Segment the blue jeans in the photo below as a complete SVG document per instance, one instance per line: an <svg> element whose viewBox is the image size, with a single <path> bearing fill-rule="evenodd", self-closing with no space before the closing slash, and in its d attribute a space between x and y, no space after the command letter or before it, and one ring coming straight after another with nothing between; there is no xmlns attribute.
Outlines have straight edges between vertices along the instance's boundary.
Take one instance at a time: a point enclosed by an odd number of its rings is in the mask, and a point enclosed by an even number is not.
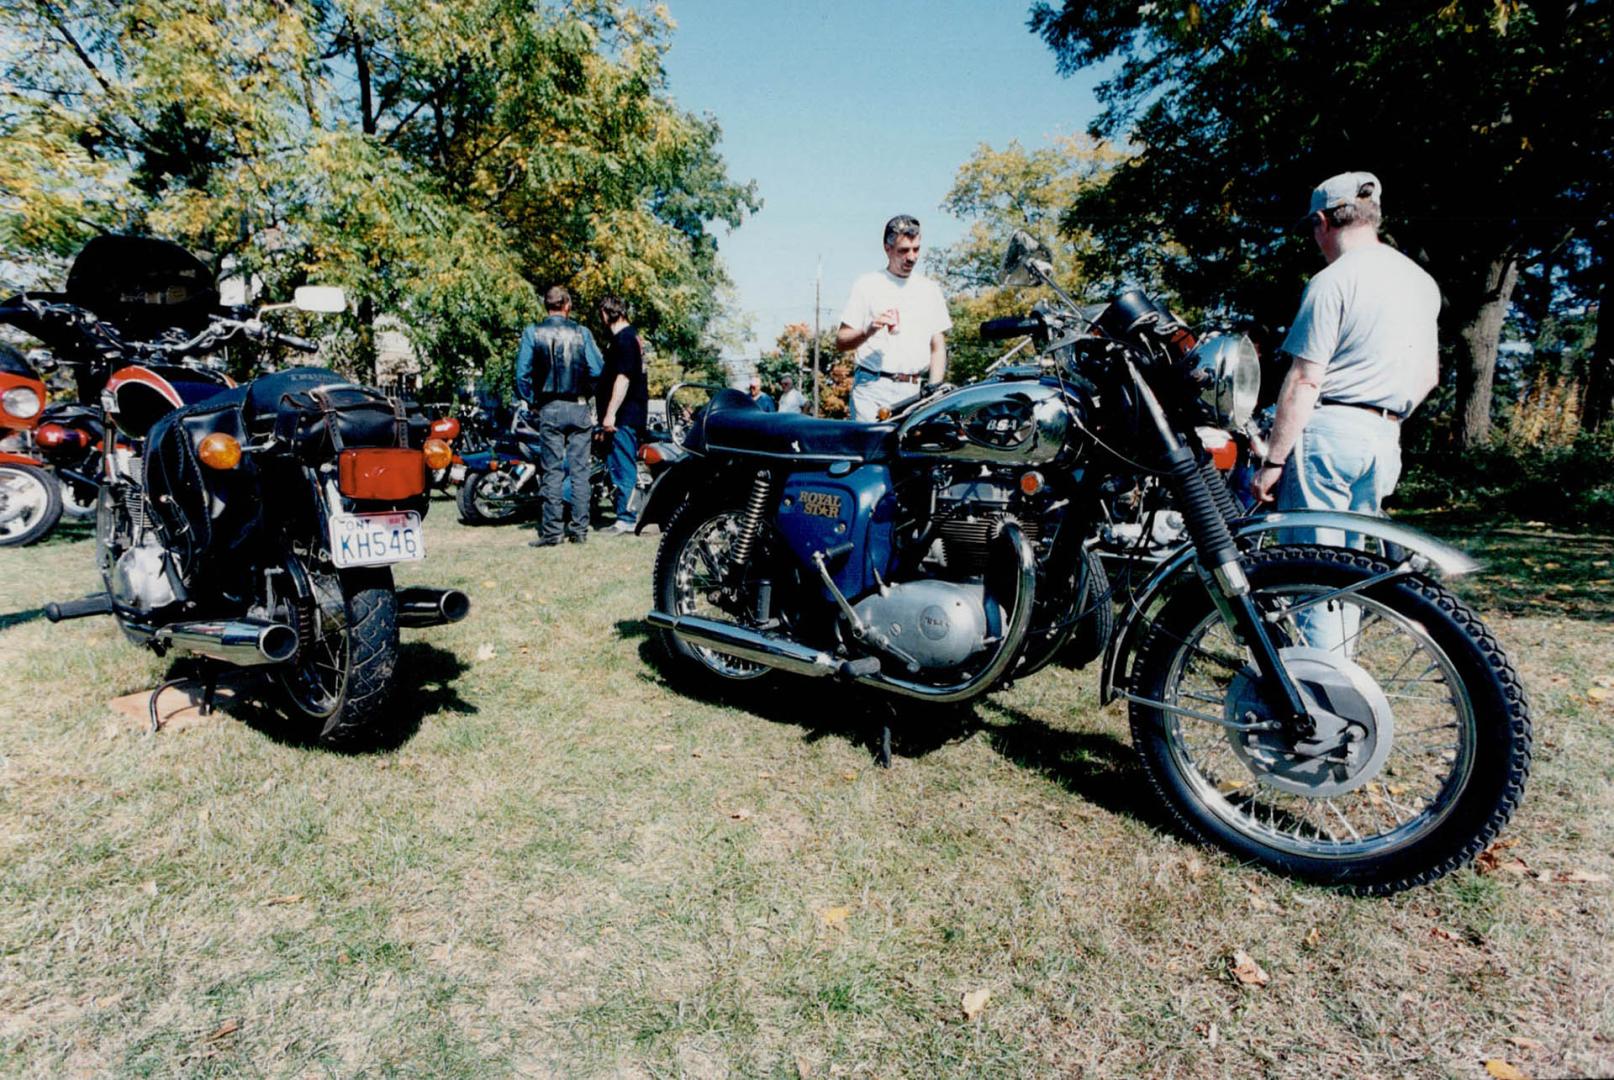
<svg viewBox="0 0 1614 1080"><path fill-rule="evenodd" d="M572 539L581 541L586 537L589 521L589 489L588 480L593 417L591 404L569 400L553 400L538 408L539 452L543 471L540 481L541 515L539 538L548 543L560 542L563 530ZM569 492L562 493L567 471L580 482L571 483ZM572 513L568 522L566 512L568 504Z"/></svg>
<svg viewBox="0 0 1614 1080"><path fill-rule="evenodd" d="M1401 474L1400 424L1361 409L1343 405L1318 406L1301 434L1281 477L1276 495L1276 510L1339 510L1382 517L1382 501L1392 493ZM1295 615L1307 643L1315 648L1339 649L1354 639L1361 609L1351 602L1316 605ZM1278 531L1279 543L1362 548L1363 536L1337 529L1292 528Z"/></svg>
<svg viewBox="0 0 1614 1080"><path fill-rule="evenodd" d="M639 437L635 429L625 426L619 426L613 435L607 454L606 465L615 489L615 510L617 522L631 524L636 521L636 513L632 502L638 479L637 453Z"/></svg>

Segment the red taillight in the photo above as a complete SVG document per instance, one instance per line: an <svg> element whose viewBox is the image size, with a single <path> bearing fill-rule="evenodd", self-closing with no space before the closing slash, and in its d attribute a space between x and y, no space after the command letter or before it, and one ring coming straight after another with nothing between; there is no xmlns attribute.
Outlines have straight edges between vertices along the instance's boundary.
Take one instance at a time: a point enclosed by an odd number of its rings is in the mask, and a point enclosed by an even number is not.
<svg viewBox="0 0 1614 1080"><path fill-rule="evenodd" d="M433 421L429 428L430 435L448 442L452 442L460 435L461 425L457 418L449 417L444 417Z"/></svg>
<svg viewBox="0 0 1614 1080"><path fill-rule="evenodd" d="M1233 439L1228 439L1219 445L1207 445L1206 448L1210 454L1213 465L1219 471L1230 471L1237 465L1239 453L1237 444Z"/></svg>
<svg viewBox="0 0 1614 1080"><path fill-rule="evenodd" d="M354 499L385 501L397 501L420 495L427 489L424 457L421 451L401 448L366 448L341 451L338 462L338 487L343 494Z"/></svg>
<svg viewBox="0 0 1614 1080"><path fill-rule="evenodd" d="M650 465L659 465L665 460L664 455L658 447L652 444L641 445L638 456L641 460Z"/></svg>

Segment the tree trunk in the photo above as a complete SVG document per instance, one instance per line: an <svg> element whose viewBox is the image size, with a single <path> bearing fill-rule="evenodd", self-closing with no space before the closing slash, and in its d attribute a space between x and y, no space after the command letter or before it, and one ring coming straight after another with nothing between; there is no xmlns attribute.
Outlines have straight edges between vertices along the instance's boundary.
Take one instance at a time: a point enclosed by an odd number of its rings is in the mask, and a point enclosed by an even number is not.
<svg viewBox="0 0 1614 1080"><path fill-rule="evenodd" d="M1601 267L1595 342L1589 360L1581 423L1585 430L1595 431L1610 423L1614 416L1614 340L1614 318L1609 315L1610 303L1614 298L1614 244L1609 243L1611 231L1605 226L1596 251Z"/></svg>
<svg viewBox="0 0 1614 1080"><path fill-rule="evenodd" d="M1454 436L1460 448L1469 449L1485 444L1490 438L1493 383L1501 329L1517 279L1518 265L1513 255L1502 255L1487 264L1471 305L1454 312L1459 318L1455 356L1457 375L1456 422Z"/></svg>

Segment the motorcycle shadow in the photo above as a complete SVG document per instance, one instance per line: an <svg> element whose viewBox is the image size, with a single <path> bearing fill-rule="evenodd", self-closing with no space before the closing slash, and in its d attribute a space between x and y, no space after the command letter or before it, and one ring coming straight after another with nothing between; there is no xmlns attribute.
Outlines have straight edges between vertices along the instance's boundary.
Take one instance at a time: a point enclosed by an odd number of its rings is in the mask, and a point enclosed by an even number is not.
<svg viewBox="0 0 1614 1080"><path fill-rule="evenodd" d="M425 717L440 713L471 715L478 711L475 705L464 700L452 683L469 668L456 654L425 642L406 642L400 648L386 731L366 745L339 748L331 751L353 756L394 751L418 734ZM318 741L307 733L302 721L290 713L270 679L252 672L226 672L223 677L237 692L218 706L220 711L283 746L314 748ZM171 678L190 670L189 661L179 660L170 673Z"/></svg>
<svg viewBox="0 0 1614 1080"><path fill-rule="evenodd" d="M639 654L657 682L689 700L740 708L768 722L802 727L805 743L833 737L864 745L878 760L883 731L889 724L892 757L918 759L946 746L983 734L994 751L1018 765L1036 771L1083 800L1111 812L1125 814L1162 831L1171 831L1171 821L1149 794L1150 789L1131 743L1103 732L1057 729L1018 709L989 697L971 703L955 705L926 704L826 680L777 674L762 687L737 686L719 694L688 692L667 676L664 658L644 623L626 619L616 624L621 637L641 639Z"/></svg>

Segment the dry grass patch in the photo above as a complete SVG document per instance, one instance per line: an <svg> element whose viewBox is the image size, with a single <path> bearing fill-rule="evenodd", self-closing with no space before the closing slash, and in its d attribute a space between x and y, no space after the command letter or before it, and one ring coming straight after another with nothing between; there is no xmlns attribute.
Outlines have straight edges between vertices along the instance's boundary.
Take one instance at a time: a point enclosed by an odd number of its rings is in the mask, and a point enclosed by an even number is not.
<svg viewBox="0 0 1614 1080"><path fill-rule="evenodd" d="M15 679L0 716L0 1060L16 1074L796 1075L1481 1075L1492 1057L1539 1076L1614 1072L1614 910L1607 875L1614 874L1614 706L1592 693L1614 670L1607 612L1558 607L1558 597L1592 592L1603 538L1578 538L1582 575L1538 604L1515 583L1526 557L1566 564L1488 533L1479 543L1517 556L1508 573L1464 587L1489 606L1535 697L1538 757L1525 805L1487 866L1390 900L1361 900L1291 883L1184 842L1162 825L1132 755L1120 709L1098 710L1092 673L1046 672L964 713L904 713L893 770L872 767L868 705L824 683L789 683L745 708L678 696L659 679L642 629L653 541L596 537L587 546L530 551L526 531L462 529L442 502L428 521L431 557L399 578L466 588L476 606L465 624L407 635L398 710L412 734L392 753L343 756L277 742L256 706L151 738L108 716L105 701L159 681L167 665L126 645L106 621L49 626L28 612L94 587L89 545L81 539L0 553L0 637Z"/></svg>

